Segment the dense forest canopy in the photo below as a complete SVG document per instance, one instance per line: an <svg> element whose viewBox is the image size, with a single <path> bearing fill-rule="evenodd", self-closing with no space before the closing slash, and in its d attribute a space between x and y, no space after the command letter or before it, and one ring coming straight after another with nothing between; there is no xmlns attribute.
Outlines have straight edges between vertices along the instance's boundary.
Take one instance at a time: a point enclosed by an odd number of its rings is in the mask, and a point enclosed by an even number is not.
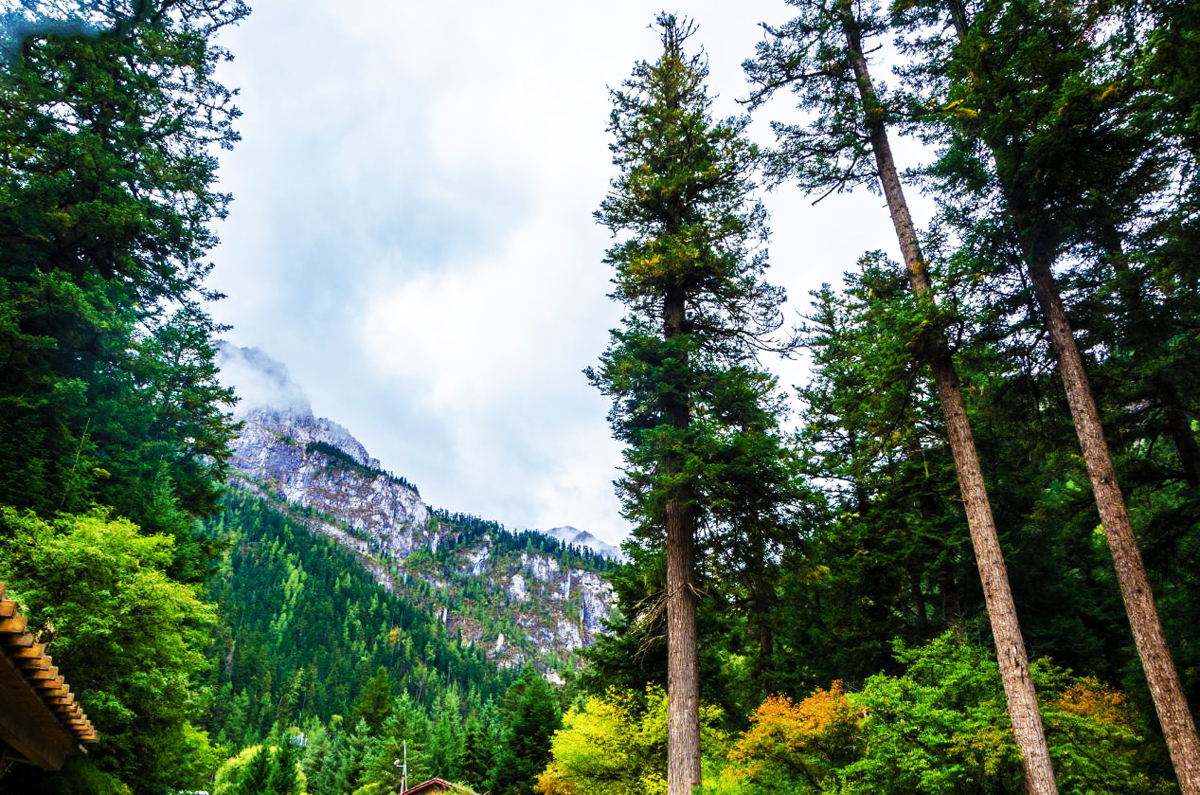
<svg viewBox="0 0 1200 795"><path fill-rule="evenodd" d="M747 112L773 122L774 141L752 142L749 116L714 118L702 24L666 13L653 21L660 46L611 95L612 183L595 216L615 237L604 259L625 316L587 378L613 401L609 421L626 463L615 485L632 532L622 562L466 513L427 510L444 543L412 552L413 579L378 577L356 549L313 531L296 510L228 481L235 394L218 383L209 260L231 197L216 190L219 155L237 142L235 91L217 81L218 34L250 13L241 0L145 0L66 4L32 0L5 7L0 73L0 575L93 722L99 742L56 772L0 761L0 793L388 793L435 776L493 795L605 793L1200 793L1200 751L1194 717L1200 693L1200 319L1200 10L1185 1L1122 2L789 0L745 62ZM557 659L498 666L494 650L466 640L435 606L436 571L482 540L506 566L536 555L609 582L617 609L579 671ZM783 291L769 282L764 189L796 186L813 198L862 188L882 193L902 260L871 250L803 303L801 327L788 334ZM324 441L303 448L345 474L416 488ZM811 377L787 390L767 368L763 354L805 352ZM899 163L893 141L919 139L931 162ZM922 192L936 209L927 228L915 223L906 203Z"/></svg>

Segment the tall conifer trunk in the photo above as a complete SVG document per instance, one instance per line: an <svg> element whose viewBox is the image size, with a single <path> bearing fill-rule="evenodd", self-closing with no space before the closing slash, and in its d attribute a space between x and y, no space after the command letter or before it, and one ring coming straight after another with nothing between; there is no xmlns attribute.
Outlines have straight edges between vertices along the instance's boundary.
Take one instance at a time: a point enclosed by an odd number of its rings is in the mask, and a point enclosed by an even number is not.
<svg viewBox="0 0 1200 795"><path fill-rule="evenodd" d="M757 153L744 134L749 120L733 119L713 124L704 81L708 73L703 51L688 55L683 46L697 28L693 22L665 13L655 19L664 50L657 62L637 62L631 78L611 93L614 105L609 127L616 139L610 147L619 173L595 217L619 238L605 258L616 270L614 297L628 308L623 330L615 330L598 372L588 368L589 379L614 399L610 420L617 438L629 444L621 499L640 539L665 552L668 691L668 791L673 795L688 795L701 783L696 565L697 528L702 519L716 532L727 532L734 513L705 489L718 478L715 468L730 445L732 430L771 413L758 392L757 354L761 349L795 350L795 340L774 341L782 322L783 291L761 280L765 268L766 212L754 197L751 173Z"/></svg>
<svg viewBox="0 0 1200 795"><path fill-rule="evenodd" d="M1017 239L1056 358L1105 535L1109 546L1127 615L1180 787L1184 795L1200 795L1200 740L1167 643L1105 437L1101 421L1052 269L1055 255L1048 244L1035 242L1032 220L1048 216L1047 208L1039 204L1030 205L1001 174L1001 192L1013 216ZM950 21L960 42L966 39L969 22L962 0L949 0ZM997 162L1020 162L1008 140L984 140ZM988 66L980 61L971 72L973 83L987 82L990 76Z"/></svg>
<svg viewBox="0 0 1200 795"><path fill-rule="evenodd" d="M1027 791L1033 795L1049 795L1057 791L1024 644L980 464L946 337L939 332L931 341L930 364L947 429L991 625L1010 716L1025 772ZM843 29L859 91L870 142L913 292L922 300L934 302L932 286L894 162L880 104L872 84L857 25L849 2L839 4Z"/></svg>
<svg viewBox="0 0 1200 795"><path fill-rule="evenodd" d="M671 795L689 795L701 780L699 721L699 689L696 621L697 615L694 551L695 523L692 493L686 486L678 486L667 499L665 512L667 567L666 599L668 651L668 790ZM664 338L670 340L686 331L686 299L682 290L672 290L664 302ZM683 396L671 394L665 409L676 429L685 431L691 420L688 402ZM679 476L682 463L672 457L664 463L669 475Z"/></svg>
<svg viewBox="0 0 1200 795"><path fill-rule="evenodd" d="M1166 639L1114 467L1080 353L1077 346L1051 268L1051 256L1033 251L1031 244L1018 223L1018 237L1027 264L1033 288L1051 340L1106 538L1113 558L1119 586L1136 645L1183 795L1200 795L1200 741Z"/></svg>

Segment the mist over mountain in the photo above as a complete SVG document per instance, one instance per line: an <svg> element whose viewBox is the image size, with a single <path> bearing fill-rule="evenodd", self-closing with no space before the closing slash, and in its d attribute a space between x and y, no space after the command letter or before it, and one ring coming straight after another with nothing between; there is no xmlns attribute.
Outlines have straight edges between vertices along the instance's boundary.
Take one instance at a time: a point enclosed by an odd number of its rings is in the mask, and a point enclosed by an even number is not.
<svg viewBox="0 0 1200 795"><path fill-rule="evenodd" d="M224 341L218 341L216 362L220 370L220 381L225 386L234 388L239 399L234 411L235 416L242 417L256 409L267 409L304 415L312 415L311 403L301 387L292 380L286 366L270 357L257 347L240 347Z"/></svg>

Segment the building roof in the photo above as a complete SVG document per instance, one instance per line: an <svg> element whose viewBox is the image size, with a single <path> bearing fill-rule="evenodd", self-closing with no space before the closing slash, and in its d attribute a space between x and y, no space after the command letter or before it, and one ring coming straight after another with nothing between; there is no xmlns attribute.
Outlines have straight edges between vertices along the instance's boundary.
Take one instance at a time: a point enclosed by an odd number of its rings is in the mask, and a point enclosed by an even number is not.
<svg viewBox="0 0 1200 795"><path fill-rule="evenodd" d="M36 643L33 635L26 630L26 619L19 611L15 602L6 598L4 583L0 583L0 758L31 763L45 770L55 770L61 767L66 756L87 753L81 744L96 742L95 731L42 644Z"/></svg>
<svg viewBox="0 0 1200 795"><path fill-rule="evenodd" d="M463 795L474 795L473 791L461 785L456 784L437 778L435 778L415 786L404 791L401 795L433 795L440 792L459 793Z"/></svg>

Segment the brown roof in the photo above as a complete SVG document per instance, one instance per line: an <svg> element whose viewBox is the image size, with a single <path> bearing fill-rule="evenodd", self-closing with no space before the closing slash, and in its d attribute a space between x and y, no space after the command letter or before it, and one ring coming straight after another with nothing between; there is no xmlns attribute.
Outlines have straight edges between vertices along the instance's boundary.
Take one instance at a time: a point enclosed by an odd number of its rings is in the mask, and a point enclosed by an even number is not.
<svg viewBox="0 0 1200 795"><path fill-rule="evenodd" d="M435 778L415 786L404 791L401 795L416 795L421 792L427 795L432 795L443 792L454 793L462 793L465 795L473 795L472 791L462 786L445 781L439 778Z"/></svg>
<svg viewBox="0 0 1200 795"><path fill-rule="evenodd" d="M67 755L86 753L81 744L96 742L95 731L41 643L36 643L33 635L26 631L26 620L12 600L5 598L5 586L0 582L0 756L32 763L46 770L59 769Z"/></svg>

